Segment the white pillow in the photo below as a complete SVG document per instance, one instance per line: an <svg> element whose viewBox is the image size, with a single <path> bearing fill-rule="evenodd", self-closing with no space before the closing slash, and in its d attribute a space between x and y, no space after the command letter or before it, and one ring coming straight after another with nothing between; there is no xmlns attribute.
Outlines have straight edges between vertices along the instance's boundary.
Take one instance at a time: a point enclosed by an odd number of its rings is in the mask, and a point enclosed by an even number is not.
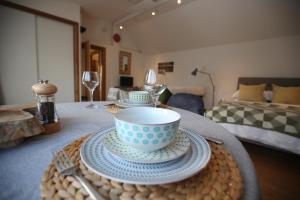
<svg viewBox="0 0 300 200"><path fill-rule="evenodd" d="M263 92L263 96L266 101L271 102L273 97L273 92L269 90L267 90ZM233 101L238 101L239 99L239 90L238 90L234 92L232 96Z"/></svg>

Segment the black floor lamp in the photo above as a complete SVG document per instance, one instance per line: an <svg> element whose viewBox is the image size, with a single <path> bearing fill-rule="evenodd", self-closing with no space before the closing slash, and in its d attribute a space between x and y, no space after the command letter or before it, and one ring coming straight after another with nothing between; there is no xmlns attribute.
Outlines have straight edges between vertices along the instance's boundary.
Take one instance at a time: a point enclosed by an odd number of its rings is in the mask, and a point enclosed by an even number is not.
<svg viewBox="0 0 300 200"><path fill-rule="evenodd" d="M214 93L215 87L210 73L199 70L197 69L199 68L195 68L191 73L191 75L196 76L198 72L199 73L204 74L208 76L212 85L212 90L213 88L212 95L212 106L214 106Z"/></svg>

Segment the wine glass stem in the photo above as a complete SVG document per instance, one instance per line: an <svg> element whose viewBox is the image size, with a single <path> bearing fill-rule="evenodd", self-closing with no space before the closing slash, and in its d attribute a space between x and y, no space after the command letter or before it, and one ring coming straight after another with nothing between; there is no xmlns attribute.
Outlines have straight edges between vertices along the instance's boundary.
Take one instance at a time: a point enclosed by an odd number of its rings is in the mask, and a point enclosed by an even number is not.
<svg viewBox="0 0 300 200"><path fill-rule="evenodd" d="M94 90L90 90L89 93L90 91L90 102L92 106L93 104L93 94Z"/></svg>
<svg viewBox="0 0 300 200"><path fill-rule="evenodd" d="M151 90L150 95L151 99L154 104L155 108L156 107L155 98L155 96L153 92Z"/></svg>
<svg viewBox="0 0 300 200"><path fill-rule="evenodd" d="M155 108L157 107L157 103L159 96L155 96L154 100L155 98L154 102Z"/></svg>

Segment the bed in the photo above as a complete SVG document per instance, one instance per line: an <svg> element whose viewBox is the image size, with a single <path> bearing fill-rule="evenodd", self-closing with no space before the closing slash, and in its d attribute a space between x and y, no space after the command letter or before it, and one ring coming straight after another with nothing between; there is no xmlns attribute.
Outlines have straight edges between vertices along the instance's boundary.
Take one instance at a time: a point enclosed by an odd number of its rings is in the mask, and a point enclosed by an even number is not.
<svg viewBox="0 0 300 200"><path fill-rule="evenodd" d="M211 110L206 112L205 116L210 119L221 125L241 140L265 146L271 148L286 151L300 155L300 105L281 104L265 102L228 101L221 102ZM243 77L238 79L238 83L237 90L240 84L249 85L266 84L266 90L272 90L272 84L287 87L291 86L296 87L300 86L300 78L245 78Z"/></svg>

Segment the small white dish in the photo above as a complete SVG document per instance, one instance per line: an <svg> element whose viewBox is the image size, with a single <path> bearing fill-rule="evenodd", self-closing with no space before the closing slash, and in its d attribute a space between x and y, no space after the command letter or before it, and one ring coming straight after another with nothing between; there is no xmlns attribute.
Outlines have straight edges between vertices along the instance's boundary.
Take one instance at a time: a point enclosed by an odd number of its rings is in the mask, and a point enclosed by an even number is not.
<svg viewBox="0 0 300 200"><path fill-rule="evenodd" d="M132 162L141 163L158 163L173 160L182 156L189 150L190 146L190 140L185 133L179 130L176 135L172 143L162 149L156 151L148 152L144 152L131 147L120 140L117 134L116 130L112 130L112 131L108 133L103 141L104 147L111 153L121 159L127 160Z"/></svg>
<svg viewBox="0 0 300 200"><path fill-rule="evenodd" d="M136 103L139 104L146 104L151 103L151 98L149 92L145 91L132 91L127 94L129 94L129 98L130 102Z"/></svg>

